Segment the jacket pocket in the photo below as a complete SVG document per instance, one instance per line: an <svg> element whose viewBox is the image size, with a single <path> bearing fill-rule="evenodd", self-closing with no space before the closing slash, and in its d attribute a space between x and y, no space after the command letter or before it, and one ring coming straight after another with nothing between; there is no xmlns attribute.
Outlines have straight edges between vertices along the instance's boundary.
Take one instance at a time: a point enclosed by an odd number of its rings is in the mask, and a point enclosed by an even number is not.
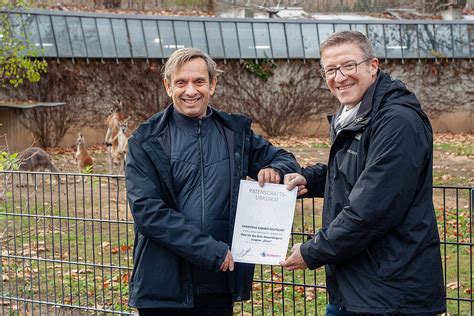
<svg viewBox="0 0 474 316"><path fill-rule="evenodd" d="M183 279L181 273L181 265L178 256L143 236L143 247L139 255L135 270L133 281L137 302L141 299L146 300L163 300L180 302L184 302L186 298L185 290L186 284Z"/></svg>

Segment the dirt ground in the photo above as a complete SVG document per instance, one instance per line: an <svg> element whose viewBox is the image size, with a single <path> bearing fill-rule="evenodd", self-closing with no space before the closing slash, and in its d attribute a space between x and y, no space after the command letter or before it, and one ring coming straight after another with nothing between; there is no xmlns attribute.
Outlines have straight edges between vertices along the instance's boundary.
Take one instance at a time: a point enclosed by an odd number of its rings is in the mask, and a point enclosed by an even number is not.
<svg viewBox="0 0 474 316"><path fill-rule="evenodd" d="M434 135L434 160L433 167L435 183L442 184L474 185L474 134L470 133L457 134L449 133L442 133ZM329 139L325 138L276 138L271 140L273 144L280 146L294 153L299 162L303 166L310 165L316 163L326 163L328 158L330 145ZM454 181L459 181L459 183L454 183Z"/></svg>
<svg viewBox="0 0 474 316"><path fill-rule="evenodd" d="M444 133L435 135L434 144L434 183L439 184L474 185L474 134L458 134ZM328 158L330 146L329 139L322 137L297 137L279 137L270 139L273 144L284 148L292 152L302 166L306 166L316 163L326 163ZM54 163L61 171L72 172L78 172L74 156L74 148L57 147L47 149L51 155ZM87 147L94 160L94 173L103 174L108 173L108 156L106 146L97 144Z"/></svg>

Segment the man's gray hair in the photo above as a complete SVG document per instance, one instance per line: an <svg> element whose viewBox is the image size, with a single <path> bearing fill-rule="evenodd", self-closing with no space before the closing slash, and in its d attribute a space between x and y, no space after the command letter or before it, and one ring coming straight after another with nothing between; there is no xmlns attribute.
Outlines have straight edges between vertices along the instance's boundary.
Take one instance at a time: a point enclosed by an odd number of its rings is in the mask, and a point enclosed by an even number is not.
<svg viewBox="0 0 474 316"><path fill-rule="evenodd" d="M363 57L364 59L375 58L374 50L372 45L370 41L363 33L356 31L341 31L335 33L331 35L320 44L320 55L322 56L324 50L330 47L338 46L342 44L350 43L355 44L360 48L364 55Z"/></svg>
<svg viewBox="0 0 474 316"><path fill-rule="evenodd" d="M162 72L164 80L165 78L169 83L171 80L171 76L176 70L187 62L195 58L202 58L206 62L208 70L210 80L216 79L217 77L222 71L218 69L216 64L214 60L207 54L201 50L197 48L182 48L173 52L163 67Z"/></svg>

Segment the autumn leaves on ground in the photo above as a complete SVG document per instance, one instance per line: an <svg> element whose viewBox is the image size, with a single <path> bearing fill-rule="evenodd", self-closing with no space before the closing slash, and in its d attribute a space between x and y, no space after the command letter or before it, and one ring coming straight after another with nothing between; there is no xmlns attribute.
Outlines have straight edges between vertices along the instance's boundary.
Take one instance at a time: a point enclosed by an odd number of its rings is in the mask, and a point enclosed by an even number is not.
<svg viewBox="0 0 474 316"><path fill-rule="evenodd" d="M35 192L32 187L20 188L12 186L10 193L0 205L0 213L22 213L26 216L0 216L0 222L7 223L7 232L3 239L2 260L3 294L37 300L53 301L68 306L86 306L99 310L131 311L127 308L129 272L132 263L133 227L129 210L126 203L123 179L93 176L62 176L60 186L52 179L40 179L39 191ZM236 305L235 310L240 314L267 315L271 313L295 315L322 313L326 300L324 273L322 269L311 271L291 273L278 267L256 266L252 301ZM470 244L472 240L472 215L468 189L451 189L435 188L434 197L441 240L446 241L441 247L446 274L447 297L470 299L472 291L470 279L474 269ZM436 134L434 146L434 185L454 185L466 187L474 185L474 134ZM302 166L327 162L330 146L328 138L306 138L283 137L271 139L272 143L292 151ZM306 200L297 202L291 244L303 241L320 227L322 200ZM0 313L45 315L53 312L53 307L43 306L42 310L13 300L4 300L0 307ZM73 148L49 148L49 152L55 165L63 172L76 172ZM106 175L108 168L107 152L105 146L95 145L88 148L94 159L94 173ZM448 307L452 315L468 312L470 307L461 301L448 301ZM54 311L67 315L81 315L78 310L65 307Z"/></svg>

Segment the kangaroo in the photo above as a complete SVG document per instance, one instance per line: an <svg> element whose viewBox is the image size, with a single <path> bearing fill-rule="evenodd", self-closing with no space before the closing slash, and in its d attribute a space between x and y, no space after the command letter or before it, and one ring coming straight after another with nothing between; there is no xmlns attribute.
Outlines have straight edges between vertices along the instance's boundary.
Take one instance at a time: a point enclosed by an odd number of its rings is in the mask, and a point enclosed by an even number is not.
<svg viewBox="0 0 474 316"><path fill-rule="evenodd" d="M109 156L109 173L112 174L113 172L113 156L112 152L114 151L113 149L117 148L118 144L118 138L117 136L120 129L119 122L125 121L125 117L121 110L122 109L122 105L121 101L117 101L119 102L118 107L111 110L106 120L107 132L105 138L105 142L108 148Z"/></svg>
<svg viewBox="0 0 474 316"><path fill-rule="evenodd" d="M116 144L116 146L112 145L110 152L112 157L113 163L119 164L119 174L124 173L124 164L126 156L128 149L128 139L126 135L128 128L128 123L130 119L130 115L129 117L122 121L118 121L119 130L116 136L112 140L112 144Z"/></svg>
<svg viewBox="0 0 474 316"><path fill-rule="evenodd" d="M42 149L37 147L30 147L22 152L20 155L19 171L43 171L48 170L54 173L58 173L57 168L53 164L48 153ZM22 186L26 186L26 179L22 178ZM32 177L32 182L34 182L33 175ZM59 182L59 174L57 177Z"/></svg>
<svg viewBox="0 0 474 316"><path fill-rule="evenodd" d="M82 134L83 133L78 133L78 137L76 141L77 149L75 155L79 172L80 172L89 167L89 165L92 169L93 164L93 160L86 148L85 145L85 140Z"/></svg>

